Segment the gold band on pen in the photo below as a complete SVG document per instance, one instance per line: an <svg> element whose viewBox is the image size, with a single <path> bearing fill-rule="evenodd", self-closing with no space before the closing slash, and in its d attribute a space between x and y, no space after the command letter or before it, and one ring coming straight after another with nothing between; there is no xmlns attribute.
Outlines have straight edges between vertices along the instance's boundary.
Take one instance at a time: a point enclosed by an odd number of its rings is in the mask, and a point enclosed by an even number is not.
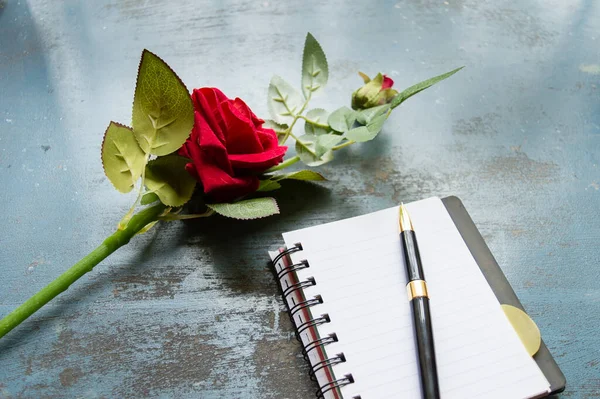
<svg viewBox="0 0 600 399"><path fill-rule="evenodd" d="M407 288L408 300L410 301L415 298L421 297L425 297L429 298L428 293L426 281L422 280L413 280L408 283L406 287Z"/></svg>

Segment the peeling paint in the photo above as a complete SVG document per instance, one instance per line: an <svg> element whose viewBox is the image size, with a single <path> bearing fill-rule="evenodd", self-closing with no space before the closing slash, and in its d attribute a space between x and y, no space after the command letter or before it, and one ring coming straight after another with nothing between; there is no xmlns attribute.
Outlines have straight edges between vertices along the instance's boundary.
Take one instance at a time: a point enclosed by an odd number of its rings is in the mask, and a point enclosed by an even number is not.
<svg viewBox="0 0 600 399"><path fill-rule="evenodd" d="M581 71L589 74L596 75L600 74L600 65L598 64L580 64L579 69Z"/></svg>
<svg viewBox="0 0 600 399"><path fill-rule="evenodd" d="M63 387L69 387L75 384L83 374L79 368L72 368L70 367L65 369L59 374L60 382Z"/></svg>
<svg viewBox="0 0 600 399"><path fill-rule="evenodd" d="M530 158L524 152L520 152L514 155L494 157L483 166L484 175L488 178L500 179L507 184L516 181L526 182L532 184L546 184L557 180L559 169L557 164L553 162L536 161Z"/></svg>
<svg viewBox="0 0 600 399"><path fill-rule="evenodd" d="M453 133L461 135L494 135L498 133L496 130L501 116L497 113L487 113L486 115L471 118L468 120L461 119L457 121L453 127Z"/></svg>

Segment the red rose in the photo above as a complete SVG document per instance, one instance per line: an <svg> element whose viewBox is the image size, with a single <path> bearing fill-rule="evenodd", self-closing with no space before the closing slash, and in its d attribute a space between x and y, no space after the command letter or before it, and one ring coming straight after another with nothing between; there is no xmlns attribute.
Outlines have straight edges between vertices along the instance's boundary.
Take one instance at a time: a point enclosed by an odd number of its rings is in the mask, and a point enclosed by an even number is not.
<svg viewBox="0 0 600 399"><path fill-rule="evenodd" d="M265 121L258 118L240 98L233 100L229 99L217 88L201 88L193 90L192 97L195 113L195 123L190 136L178 153L192 161L186 165L186 170L202 183L204 192L217 202L225 202L256 191L259 185L259 180L256 174L280 163L287 149L285 146L279 146L277 136L274 130L261 127Z"/></svg>

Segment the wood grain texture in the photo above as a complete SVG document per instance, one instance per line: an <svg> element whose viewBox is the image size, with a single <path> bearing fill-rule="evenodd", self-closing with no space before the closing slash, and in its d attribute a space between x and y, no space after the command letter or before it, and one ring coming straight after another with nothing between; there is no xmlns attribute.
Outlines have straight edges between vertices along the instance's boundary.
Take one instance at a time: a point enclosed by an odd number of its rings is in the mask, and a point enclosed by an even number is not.
<svg viewBox="0 0 600 399"><path fill-rule="evenodd" d="M271 74L277 74L299 87L302 45L309 30L322 44L330 64L329 86L313 105L331 110L350 102L350 93L362 84L357 72L390 74L399 89L465 64L461 73L413 98L396 110L375 142L351 147L319 170L331 181L316 185L287 182L278 194L282 215L260 221L238 222L215 218L200 222L170 223L134 240L0 342L0 398L89 397L308 398L315 392L268 266L266 250L276 248L281 232L353 216L430 196L456 195L462 199L567 378L567 388L560 398L600 398L600 280L598 243L600 239L600 122L598 89L600 10L594 2L469 0L365 2L336 0L327 2L109 0L93 1L0 0L0 205L0 315L6 314L94 247L111 232L134 198L118 194L103 175L100 157L101 136L110 120L129 123L138 59L145 47L167 60L189 88L216 85L229 96L243 98L259 116L267 117L266 92Z"/></svg>

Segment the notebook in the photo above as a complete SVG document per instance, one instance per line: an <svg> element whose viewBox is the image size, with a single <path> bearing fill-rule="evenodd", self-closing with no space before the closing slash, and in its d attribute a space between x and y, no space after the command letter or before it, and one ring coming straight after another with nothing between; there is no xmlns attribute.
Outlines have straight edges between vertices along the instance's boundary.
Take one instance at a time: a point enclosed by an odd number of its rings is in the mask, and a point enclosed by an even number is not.
<svg viewBox="0 0 600 399"><path fill-rule="evenodd" d="M310 368L310 375L319 385L318 398L420 398L420 388L410 309L406 292L406 280L398 230L398 206L362 216L294 231L282 234L287 248L271 253L275 274ZM528 354L500 307L500 302L522 307L458 199L451 197L443 199L431 198L407 204L419 245L429 293L441 395L443 399L464 398L538 398L565 388L564 377L543 343L536 360Z"/></svg>

